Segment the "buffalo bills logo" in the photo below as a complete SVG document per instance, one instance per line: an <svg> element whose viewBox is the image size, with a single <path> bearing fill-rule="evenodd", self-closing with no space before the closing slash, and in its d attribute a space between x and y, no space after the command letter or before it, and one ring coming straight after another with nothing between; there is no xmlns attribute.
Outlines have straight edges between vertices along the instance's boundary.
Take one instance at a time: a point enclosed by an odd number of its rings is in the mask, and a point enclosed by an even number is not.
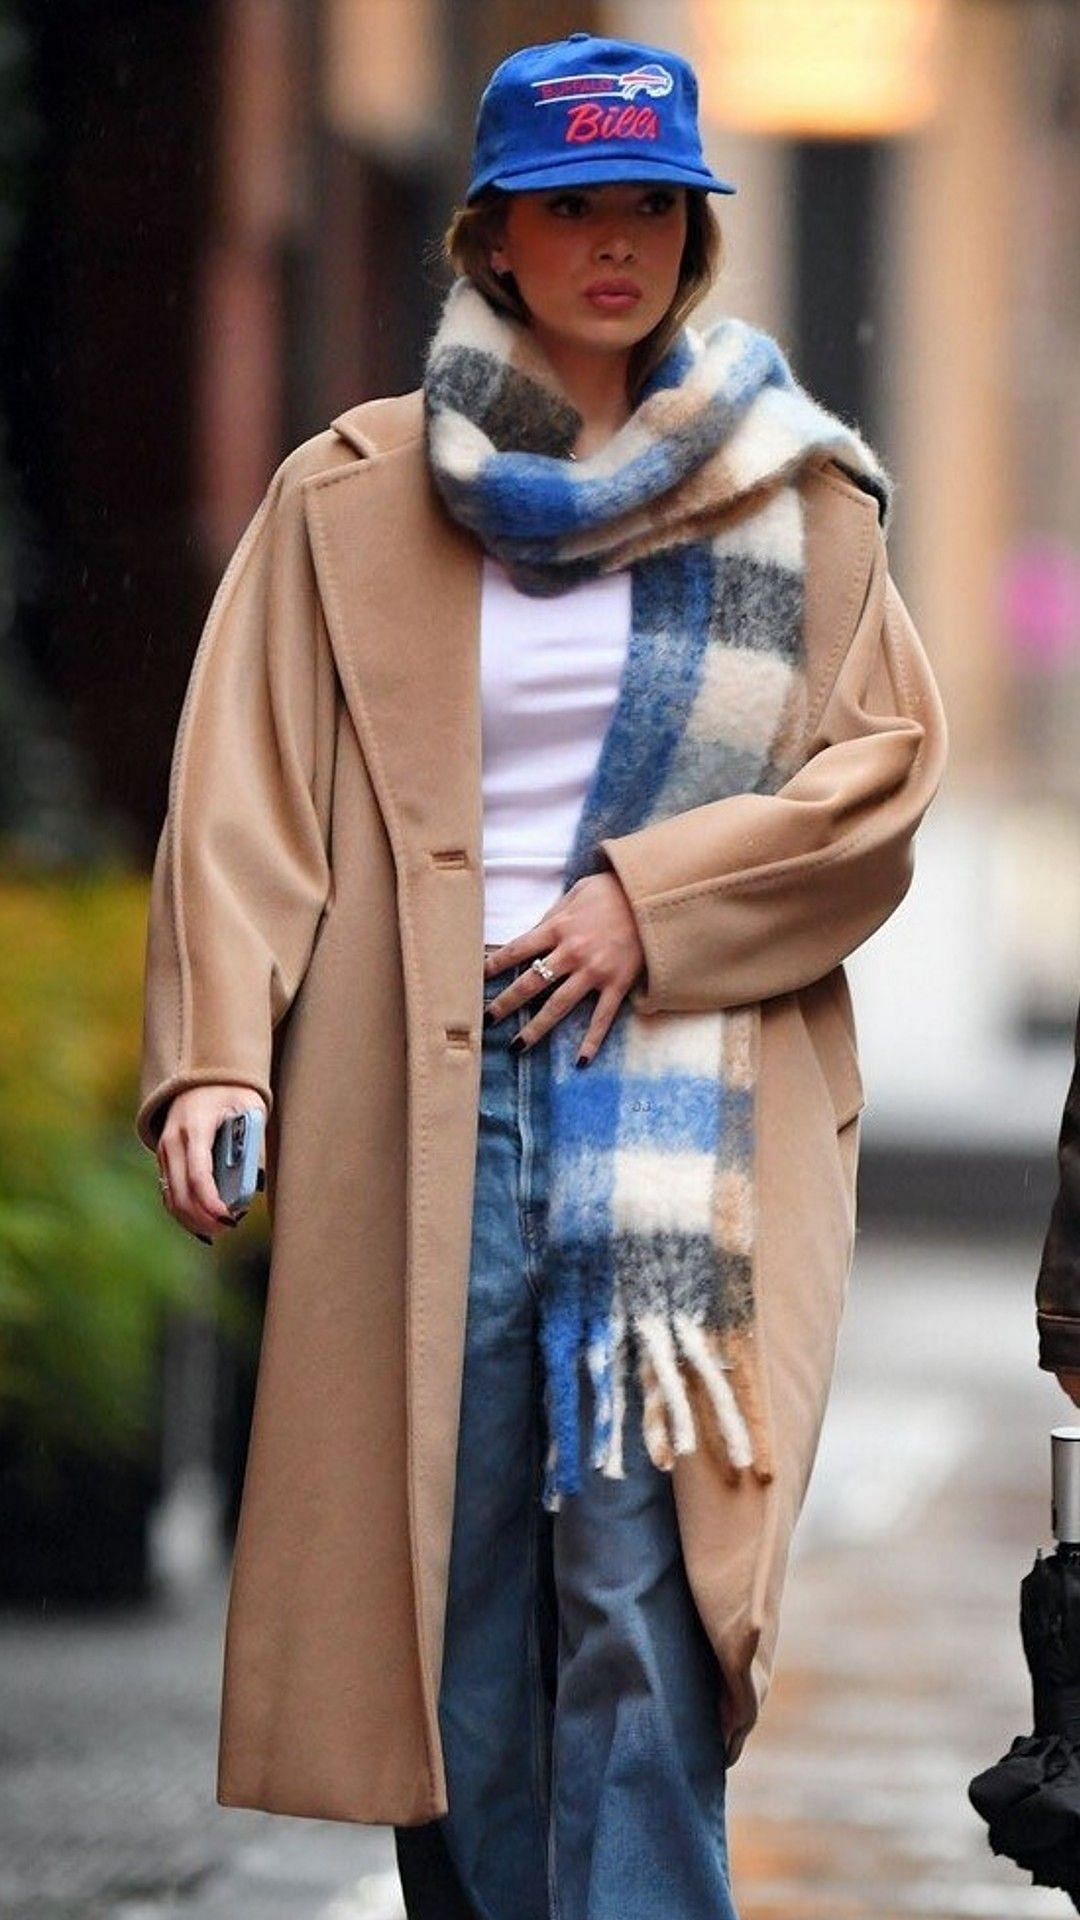
<svg viewBox="0 0 1080 1920"><path fill-rule="evenodd" d="M565 100L607 97L633 102L642 94L651 99L664 98L672 92L674 84L672 73L661 64L649 62L625 73L597 73L573 75L555 79L533 82L532 86L537 95L534 105L554 103Z"/></svg>
<svg viewBox="0 0 1080 1920"><path fill-rule="evenodd" d="M641 96L653 101L670 95L675 84L671 72L659 63L647 62L626 73L595 73L574 75L531 83L537 96L534 105L570 103L563 137L567 144L582 144L598 139L657 140L660 132L659 117L654 107L638 103ZM601 100L611 100L618 104L603 106Z"/></svg>

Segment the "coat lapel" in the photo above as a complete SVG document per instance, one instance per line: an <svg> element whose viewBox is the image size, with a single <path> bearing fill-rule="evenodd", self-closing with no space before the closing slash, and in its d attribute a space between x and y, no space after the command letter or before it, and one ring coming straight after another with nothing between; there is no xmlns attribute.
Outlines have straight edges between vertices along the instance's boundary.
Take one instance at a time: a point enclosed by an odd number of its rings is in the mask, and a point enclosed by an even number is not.
<svg viewBox="0 0 1080 1920"><path fill-rule="evenodd" d="M318 584L341 683L391 843L396 868L407 1029L409 1142L407 1352L413 1562L429 1727L434 1742L450 1536L476 1149L483 1000L483 893L479 636L480 548L447 517L429 481L423 442L412 441L313 477L305 483L305 503Z"/></svg>
<svg viewBox="0 0 1080 1920"><path fill-rule="evenodd" d="M380 801L384 802L396 859L411 871L418 853L458 845L478 853L481 822L479 664L478 660L480 553L475 541L448 518L431 486L422 448L417 442L315 476L305 483L306 508L320 590L342 683Z"/></svg>

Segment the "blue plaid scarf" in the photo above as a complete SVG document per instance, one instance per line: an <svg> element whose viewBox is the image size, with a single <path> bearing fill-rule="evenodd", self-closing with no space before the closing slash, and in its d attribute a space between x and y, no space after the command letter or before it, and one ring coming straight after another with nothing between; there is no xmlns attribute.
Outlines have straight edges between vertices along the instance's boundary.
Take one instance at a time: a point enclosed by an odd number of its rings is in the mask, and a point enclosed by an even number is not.
<svg viewBox="0 0 1080 1920"><path fill-rule="evenodd" d="M630 420L596 455L569 461L581 422L527 325L499 313L469 281L452 287L430 349L425 381L427 447L434 480L447 510L507 567L519 589L547 595L614 568L631 568L631 635L621 683L565 868L564 890L605 865L599 842L730 794L774 791L806 760L802 501L794 480L807 459L835 457L888 508L888 478L862 438L800 389L770 336L728 317L702 335L685 327L647 382ZM731 1473L772 1473L755 1337L754 1125L760 1010L640 1014L626 996L596 1057L582 1073L574 1066L594 1005L589 995L550 1031L550 1196L541 1320L549 1435L544 1501L552 1509L581 1486L583 1440L592 1467L618 1477L631 1367L637 1370L647 1450L662 1470L703 1441ZM582 1366L591 1380L589 1429L582 1436Z"/></svg>

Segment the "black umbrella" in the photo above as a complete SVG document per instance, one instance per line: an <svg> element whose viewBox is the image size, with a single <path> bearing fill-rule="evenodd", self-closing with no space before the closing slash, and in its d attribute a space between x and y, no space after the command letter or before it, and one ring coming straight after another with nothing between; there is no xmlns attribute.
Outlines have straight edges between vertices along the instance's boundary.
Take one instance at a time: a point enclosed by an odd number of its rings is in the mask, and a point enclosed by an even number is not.
<svg viewBox="0 0 1080 1920"><path fill-rule="evenodd" d="M1056 1429L1052 1437L1054 1502L1053 1530L1059 1544L1052 1556L1039 1555L1021 1584L1020 1621L1023 1645L1033 1685L1034 1734L1017 1738L999 1762L970 1781L969 1796L977 1812L987 1821L990 1847L1032 1873L1035 1884L1064 1889L1080 1912L1080 1427Z"/></svg>

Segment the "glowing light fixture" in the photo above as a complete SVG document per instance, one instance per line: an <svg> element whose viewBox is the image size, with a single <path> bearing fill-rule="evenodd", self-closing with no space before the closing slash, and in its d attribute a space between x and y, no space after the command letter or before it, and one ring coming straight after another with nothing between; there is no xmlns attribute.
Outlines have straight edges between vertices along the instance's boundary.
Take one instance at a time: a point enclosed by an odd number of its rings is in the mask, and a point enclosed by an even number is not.
<svg viewBox="0 0 1080 1920"><path fill-rule="evenodd" d="M935 113L946 0L694 0L693 14L705 115L733 129L801 137L876 137L905 133L926 122Z"/></svg>

